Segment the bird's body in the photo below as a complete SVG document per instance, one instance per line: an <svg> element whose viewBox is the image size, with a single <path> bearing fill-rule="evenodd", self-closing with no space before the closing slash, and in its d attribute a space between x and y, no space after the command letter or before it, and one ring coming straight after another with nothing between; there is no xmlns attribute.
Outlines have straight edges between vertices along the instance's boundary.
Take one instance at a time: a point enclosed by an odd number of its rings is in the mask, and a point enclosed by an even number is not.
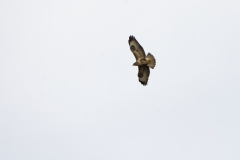
<svg viewBox="0 0 240 160"><path fill-rule="evenodd" d="M144 85L147 85L149 74L150 76L150 71L149 67L153 69L155 68L156 62L154 56L150 53L148 53L147 57L146 55L143 48L138 42L135 38L134 36L130 36L128 41L129 43L130 49L131 51L134 55L136 59L136 62L132 65L134 66L138 66L139 70L138 72L139 82Z"/></svg>

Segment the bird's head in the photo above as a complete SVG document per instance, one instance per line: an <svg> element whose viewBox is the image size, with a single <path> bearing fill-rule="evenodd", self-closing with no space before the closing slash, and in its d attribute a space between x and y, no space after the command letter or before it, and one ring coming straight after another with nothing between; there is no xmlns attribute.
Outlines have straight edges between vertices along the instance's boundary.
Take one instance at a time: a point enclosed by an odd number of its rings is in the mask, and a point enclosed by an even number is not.
<svg viewBox="0 0 240 160"><path fill-rule="evenodd" d="M133 63L133 66L139 66L139 64L140 63L137 62Z"/></svg>

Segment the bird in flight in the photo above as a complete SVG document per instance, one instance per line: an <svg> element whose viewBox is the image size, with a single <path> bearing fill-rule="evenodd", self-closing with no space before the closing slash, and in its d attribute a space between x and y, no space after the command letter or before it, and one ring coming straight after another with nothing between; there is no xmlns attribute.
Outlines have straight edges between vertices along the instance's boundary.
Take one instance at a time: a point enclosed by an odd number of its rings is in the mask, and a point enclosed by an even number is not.
<svg viewBox="0 0 240 160"><path fill-rule="evenodd" d="M139 81L142 85L146 86L148 82L149 74L150 76L150 71L149 67L153 70L156 64L156 61L154 57L151 53L148 53L146 57L146 55L143 48L138 42L134 36L129 36L129 40L128 41L130 48L131 52L132 52L136 59L136 62L132 64L134 65L132 66L138 66L138 75Z"/></svg>

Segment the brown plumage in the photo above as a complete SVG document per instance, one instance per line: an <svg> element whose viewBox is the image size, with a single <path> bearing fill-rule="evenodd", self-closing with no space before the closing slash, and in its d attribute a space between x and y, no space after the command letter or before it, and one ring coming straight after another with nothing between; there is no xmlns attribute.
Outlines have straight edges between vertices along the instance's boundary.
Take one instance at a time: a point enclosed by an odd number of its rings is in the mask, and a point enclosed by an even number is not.
<svg viewBox="0 0 240 160"><path fill-rule="evenodd" d="M138 42L135 38L134 36L130 36L128 41L130 48L131 52L132 52L136 59L136 62L132 65L134 66L138 66L138 74L139 82L145 86L148 82L148 78L150 74L150 70L149 67L153 69L154 69L155 65L156 65L156 61L153 55L150 53L146 56L145 52L143 48Z"/></svg>

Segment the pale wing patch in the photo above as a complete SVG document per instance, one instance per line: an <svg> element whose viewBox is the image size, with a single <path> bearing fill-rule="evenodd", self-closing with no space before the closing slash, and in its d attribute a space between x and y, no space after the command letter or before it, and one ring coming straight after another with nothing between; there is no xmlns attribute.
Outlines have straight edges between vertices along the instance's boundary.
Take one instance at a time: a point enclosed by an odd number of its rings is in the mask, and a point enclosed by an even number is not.
<svg viewBox="0 0 240 160"><path fill-rule="evenodd" d="M142 57L138 50L137 50L135 45L130 45L130 49L134 55L136 59L137 60ZM132 48L134 48L133 50ZM134 46L134 47L131 46ZM132 47L132 48L131 47Z"/></svg>
<svg viewBox="0 0 240 160"><path fill-rule="evenodd" d="M135 39L131 41L129 45L130 47L133 46L135 47L135 51L137 52L138 56L138 58L144 58L145 57L145 53L141 45L135 40Z"/></svg>

